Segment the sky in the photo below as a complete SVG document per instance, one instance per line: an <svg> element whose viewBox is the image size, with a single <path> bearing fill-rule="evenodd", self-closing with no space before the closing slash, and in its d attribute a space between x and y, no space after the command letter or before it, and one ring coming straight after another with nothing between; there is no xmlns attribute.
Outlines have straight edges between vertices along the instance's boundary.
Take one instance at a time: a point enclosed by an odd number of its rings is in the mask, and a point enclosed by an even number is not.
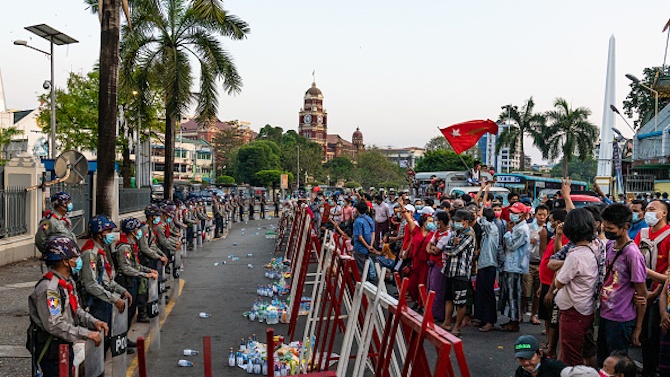
<svg viewBox="0 0 670 377"><path fill-rule="evenodd" d="M523 0L432 1L360 0L317 1L295 0L238 0L223 2L226 9L249 23L251 31L247 39L240 41L222 40L234 58L244 86L240 95L226 96L221 89L219 119L248 121L256 131L266 124L298 130L298 115L305 92L311 85L314 70L317 85L324 93L324 106L328 112L328 132L339 134L349 141L357 126L363 131L365 144L383 147L423 146L430 138L438 135L437 128L473 119L497 119L505 104L522 105L531 95L536 103L536 111L551 110L555 97L563 97L575 107L584 106L592 109L591 122L601 127L609 37L616 37L616 106L622 109L622 102L630 89L626 73L642 77L643 68L663 65L667 34L660 32L670 17L670 2L658 0L633 1L613 0L569 0L558 2ZM13 40L22 39L37 48L48 50L48 42L24 30L25 26L45 23L79 40L78 44L56 47L56 85L63 86L69 71L88 73L99 58L99 23L80 0L23 0L5 3L0 31L0 64L8 108L29 109L37 106L36 96L44 92L41 83L49 78L49 59L38 52L13 44ZM540 162L541 154L526 141L527 151L535 162ZM618 117L615 125L626 137L633 134Z"/></svg>

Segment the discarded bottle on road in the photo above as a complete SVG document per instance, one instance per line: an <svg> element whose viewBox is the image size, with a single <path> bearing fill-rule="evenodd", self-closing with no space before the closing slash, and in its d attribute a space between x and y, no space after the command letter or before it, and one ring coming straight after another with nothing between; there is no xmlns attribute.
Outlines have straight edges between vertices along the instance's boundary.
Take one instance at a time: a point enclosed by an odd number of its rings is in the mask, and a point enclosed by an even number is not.
<svg viewBox="0 0 670 377"><path fill-rule="evenodd" d="M247 267L251 269L255 268L254 267L252 264L248 264Z"/></svg>
<svg viewBox="0 0 670 377"><path fill-rule="evenodd" d="M247 349L246 344L246 342L244 338L241 338L240 346L240 350L244 351L245 350Z"/></svg>
<svg viewBox="0 0 670 377"><path fill-rule="evenodd" d="M200 312L199 315L200 318L209 318L212 316L208 313L204 312Z"/></svg>
<svg viewBox="0 0 670 377"><path fill-rule="evenodd" d="M264 360L263 362L262 371L262 375L266 376L268 375L267 364L267 360Z"/></svg>
<svg viewBox="0 0 670 377"><path fill-rule="evenodd" d="M236 358L233 349L233 347L230 347L229 353L229 357L228 362L230 367L234 367L236 364Z"/></svg>
<svg viewBox="0 0 670 377"><path fill-rule="evenodd" d="M198 351L190 349L184 349L183 351L183 355L186 356L193 356L198 355Z"/></svg>
<svg viewBox="0 0 670 377"><path fill-rule="evenodd" d="M237 365L238 367L242 367L243 365L243 359L241 351L236 353Z"/></svg>
<svg viewBox="0 0 670 377"><path fill-rule="evenodd" d="M253 372L253 361L250 357L247 362L246 369L246 370L248 374L252 374Z"/></svg>
<svg viewBox="0 0 670 377"><path fill-rule="evenodd" d="M253 257L253 254L251 253L249 253L245 256L249 257Z"/></svg>
<svg viewBox="0 0 670 377"><path fill-rule="evenodd" d="M237 246L237 243L233 243L232 246Z"/></svg>
<svg viewBox="0 0 670 377"><path fill-rule="evenodd" d="M193 365L193 363L187 360L182 360L184 359L180 360L179 359L178 365L181 367L192 367Z"/></svg>

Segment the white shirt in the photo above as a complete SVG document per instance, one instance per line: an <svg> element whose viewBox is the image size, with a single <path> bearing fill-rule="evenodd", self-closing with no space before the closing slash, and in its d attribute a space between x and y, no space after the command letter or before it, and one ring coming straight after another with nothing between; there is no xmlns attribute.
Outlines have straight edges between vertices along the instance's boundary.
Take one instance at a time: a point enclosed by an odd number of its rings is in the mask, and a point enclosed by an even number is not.
<svg viewBox="0 0 670 377"><path fill-rule="evenodd" d="M565 286L557 292L555 299L557 306L562 310L567 310L574 307L576 311L583 315L589 315L595 313L594 296L598 274L598 257L595 253L600 252L593 247L583 246L577 246L568 252L564 265L556 277L557 281Z"/></svg>
<svg viewBox="0 0 670 377"><path fill-rule="evenodd" d="M393 215L393 211L392 210L386 203L382 202L381 204L377 204L376 202L373 202L373 208L375 212L374 221L377 223L382 223L386 221Z"/></svg>

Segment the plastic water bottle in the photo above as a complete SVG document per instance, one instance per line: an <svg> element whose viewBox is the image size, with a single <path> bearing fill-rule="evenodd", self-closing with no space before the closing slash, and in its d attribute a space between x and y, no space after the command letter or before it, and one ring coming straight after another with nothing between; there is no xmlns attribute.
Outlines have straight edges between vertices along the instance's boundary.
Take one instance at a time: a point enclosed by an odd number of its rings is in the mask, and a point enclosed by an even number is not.
<svg viewBox="0 0 670 377"><path fill-rule="evenodd" d="M236 351L236 358L238 368L243 366L243 360L242 353L238 351L237 353Z"/></svg>
<svg viewBox="0 0 670 377"><path fill-rule="evenodd" d="M253 254L251 253L246 254L247 257L253 257Z"/></svg>
<svg viewBox="0 0 670 377"><path fill-rule="evenodd" d="M241 338L240 346L240 350L244 351L245 350L247 349L245 339L243 338Z"/></svg>
<svg viewBox="0 0 670 377"><path fill-rule="evenodd" d="M212 316L208 313L204 312L200 312L199 315L200 318L209 318Z"/></svg>
<svg viewBox="0 0 670 377"><path fill-rule="evenodd" d="M228 358L229 367L234 367L236 364L236 358L233 349L233 347L230 347L229 354L229 360Z"/></svg>
<svg viewBox="0 0 670 377"><path fill-rule="evenodd" d="M251 269L255 268L254 267L252 264L248 264L247 267Z"/></svg>
<svg viewBox="0 0 670 377"><path fill-rule="evenodd" d="M193 365L193 363L187 360L183 360L183 359L178 361L178 365L181 367L192 367Z"/></svg>
<svg viewBox="0 0 670 377"><path fill-rule="evenodd" d="M198 355L198 351L190 349L184 349L183 351L183 355L186 356L193 356Z"/></svg>
<svg viewBox="0 0 670 377"><path fill-rule="evenodd" d="M261 368L260 359L261 358L257 357L254 359L253 368L253 373L257 375L259 375L261 372Z"/></svg>
<svg viewBox="0 0 670 377"><path fill-rule="evenodd" d="M248 374L252 374L253 372L253 361L252 359L248 359L246 367L246 370Z"/></svg>
<svg viewBox="0 0 670 377"><path fill-rule="evenodd" d="M281 377L281 371L279 365L275 364L274 369L275 369L274 372L274 376L277 377Z"/></svg>
<svg viewBox="0 0 670 377"><path fill-rule="evenodd" d="M267 360L264 360L263 362L262 371L262 375L266 376L268 375L267 364Z"/></svg>

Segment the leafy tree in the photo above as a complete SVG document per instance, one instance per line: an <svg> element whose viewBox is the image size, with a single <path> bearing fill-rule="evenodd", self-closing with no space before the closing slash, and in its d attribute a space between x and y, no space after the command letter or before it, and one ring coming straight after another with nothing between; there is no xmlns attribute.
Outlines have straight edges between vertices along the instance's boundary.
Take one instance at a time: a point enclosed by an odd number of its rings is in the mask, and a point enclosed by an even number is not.
<svg viewBox="0 0 670 377"><path fill-rule="evenodd" d="M56 101L56 138L61 151L72 149L83 151L94 151L98 149L98 120L99 72L95 70L84 75L71 72L66 83L66 89L57 88L55 93ZM45 133L49 134L51 110L49 93L38 96L40 101L47 104L40 112L37 118L38 125ZM115 156L111 156L114 162Z"/></svg>
<svg viewBox="0 0 670 377"><path fill-rule="evenodd" d="M503 111L499 117L499 121L507 123L509 125L498 137L496 145L496 154L498 154L502 148L508 147L512 153L518 149L520 153L520 170L525 170L525 147L523 138L527 135L532 137L534 141L533 144L540 149L542 149L542 141L539 136L545 124L546 120L544 115L533 112L535 104L531 96L519 110L518 106L507 105L503 107Z"/></svg>
<svg viewBox="0 0 670 377"><path fill-rule="evenodd" d="M254 185L258 185L261 183L255 173L264 170L274 170L280 168L280 158L278 145L271 141L263 140L261 141L254 141L239 148L237 158L237 173L240 181Z"/></svg>
<svg viewBox="0 0 670 377"><path fill-rule="evenodd" d="M274 141L278 143L282 141L283 137L283 130L280 126L274 127L269 124L267 124L262 128L261 128L258 134L257 139L266 139Z"/></svg>
<svg viewBox="0 0 670 377"><path fill-rule="evenodd" d="M357 167L355 176L356 181L360 182L363 187L379 187L379 183L391 183L395 186L401 186L404 182L404 173L402 168L388 160L383 153L376 149L369 149L364 151L359 152L356 159Z"/></svg>
<svg viewBox="0 0 670 377"><path fill-rule="evenodd" d="M567 176L574 180L581 180L589 183L592 182L597 173L597 161L592 157L587 157L584 161L578 160L571 160L568 164ZM552 177L558 177L562 176L563 159L561 159L552 169L550 173Z"/></svg>
<svg viewBox="0 0 670 377"><path fill-rule="evenodd" d="M216 163L217 170L220 172L224 170L230 162L230 156L232 151L244 144L244 141L240 132L236 129L230 128L232 129L223 129L218 132L213 139Z"/></svg>
<svg viewBox="0 0 670 377"><path fill-rule="evenodd" d="M548 125L540 137L544 140L543 147L541 149L544 159L556 159L562 156L562 176L567 178L568 172L568 165L576 153L581 161L584 161L591 156L596 142L599 136L599 129L587 119L591 114L591 110L585 107L572 108L564 98L556 98L554 105L555 109L546 113L546 117L548 121Z"/></svg>
<svg viewBox="0 0 670 377"><path fill-rule="evenodd" d="M166 147L164 184L166 197L171 197L174 174L174 148L176 123L188 109L192 102L196 101L196 112L200 123L206 124L216 119L218 108L217 85L222 79L224 91L229 94L241 91L242 82L231 56L224 48L220 37L226 37L237 40L244 39L249 32L248 24L225 10L220 0L158 0L139 2L133 9L131 16L133 30L124 27L124 37L121 50L122 61L121 70L129 76L129 72L136 70L146 77L160 77L160 87L165 99L165 141ZM193 87L195 76L200 77L199 90L194 92ZM199 75L194 73L192 62L199 68Z"/></svg>
<svg viewBox="0 0 670 377"><path fill-rule="evenodd" d="M3 156L0 156L0 165L4 164L4 157L5 150L4 152L5 147L10 144L13 137L23 134L23 130L18 129L12 126L7 127L0 127L0 151L2 151Z"/></svg>
<svg viewBox="0 0 670 377"><path fill-rule="evenodd" d="M445 150L453 151L453 149L445 137L441 135L432 138L425 144L424 148L426 151Z"/></svg>
<svg viewBox="0 0 670 377"><path fill-rule="evenodd" d="M427 151L422 158L417 161L416 168L417 172L451 171L459 171L467 169L461 160L462 157L468 167L473 167L473 160L471 156L465 154L460 157L454 151L448 150L441 150L437 150Z"/></svg>
<svg viewBox="0 0 670 377"><path fill-rule="evenodd" d="M342 179L347 180L352 177L355 166L349 158L345 157L336 157L331 160L323 164L323 168L328 175L330 175L331 181L337 181Z"/></svg>
<svg viewBox="0 0 670 377"><path fill-rule="evenodd" d="M296 174L300 174L301 182L306 171L309 175L316 176L320 175L322 168L322 162L323 150L322 146L301 136L294 130L288 130L283 136L280 144L281 148L281 166L283 170ZM299 154L299 162L300 172L297 171L298 165L298 152Z"/></svg>
<svg viewBox="0 0 670 377"><path fill-rule="evenodd" d="M289 172L284 172L277 169L271 170L263 170L255 173L258 180L264 187L271 186L273 190L281 183L281 174L288 174L288 180L290 183L293 179L293 174Z"/></svg>
<svg viewBox="0 0 670 377"><path fill-rule="evenodd" d="M662 67L643 68L643 76L639 83L629 82L630 91L623 103L623 109L625 114L631 119L637 113L637 117L633 123L633 127L637 130L653 118L655 114L655 97L653 93L642 85L653 88L657 75L661 76L663 71ZM664 97L658 98L658 105L659 111L670 103L670 97Z"/></svg>
<svg viewBox="0 0 670 377"><path fill-rule="evenodd" d="M232 176L224 175L220 175L222 176L218 176L216 180L216 183L221 184L232 184L236 181L235 180Z"/></svg>

